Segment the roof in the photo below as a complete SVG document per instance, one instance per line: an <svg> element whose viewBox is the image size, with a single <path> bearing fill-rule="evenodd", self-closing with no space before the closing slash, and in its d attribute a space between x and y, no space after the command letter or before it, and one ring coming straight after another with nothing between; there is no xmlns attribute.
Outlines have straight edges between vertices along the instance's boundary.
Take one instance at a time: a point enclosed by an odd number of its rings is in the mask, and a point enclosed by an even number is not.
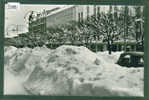
<svg viewBox="0 0 149 100"><path fill-rule="evenodd" d="M61 8L59 7L54 8L49 10L46 10L46 13L49 14L52 12L57 10Z"/></svg>
<svg viewBox="0 0 149 100"><path fill-rule="evenodd" d="M50 16L60 12L70 8L75 7L75 5L68 5L55 11L53 11L49 14L46 16Z"/></svg>

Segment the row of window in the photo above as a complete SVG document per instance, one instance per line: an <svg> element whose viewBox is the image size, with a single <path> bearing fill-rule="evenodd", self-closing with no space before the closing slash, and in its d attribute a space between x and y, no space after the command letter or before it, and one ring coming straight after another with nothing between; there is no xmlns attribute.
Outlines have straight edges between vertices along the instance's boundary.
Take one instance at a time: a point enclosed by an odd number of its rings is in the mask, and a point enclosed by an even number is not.
<svg viewBox="0 0 149 100"><path fill-rule="evenodd" d="M94 7L94 13L95 17L99 12L100 14L100 7L96 7L96 4Z"/></svg>
<svg viewBox="0 0 149 100"><path fill-rule="evenodd" d="M83 21L83 13L85 12L81 11L83 12L79 12L78 15L78 20L79 22ZM96 4L94 7L94 13L95 17L99 12L100 14L100 7L96 7ZM90 10L88 5L86 9L87 9L87 18L89 18L89 16Z"/></svg>
<svg viewBox="0 0 149 100"><path fill-rule="evenodd" d="M83 21L83 12L79 12L81 13L78 13L78 20L79 22Z"/></svg>

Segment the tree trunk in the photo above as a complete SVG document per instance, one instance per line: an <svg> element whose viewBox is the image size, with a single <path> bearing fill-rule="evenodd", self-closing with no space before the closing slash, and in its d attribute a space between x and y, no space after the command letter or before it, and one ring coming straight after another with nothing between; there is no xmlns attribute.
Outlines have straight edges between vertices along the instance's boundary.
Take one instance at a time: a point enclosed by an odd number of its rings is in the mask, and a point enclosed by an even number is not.
<svg viewBox="0 0 149 100"><path fill-rule="evenodd" d="M111 54L112 53L111 48L111 44L109 38L108 41L108 53Z"/></svg>
<svg viewBox="0 0 149 100"><path fill-rule="evenodd" d="M109 44L109 54L111 54L112 53L111 48L111 44Z"/></svg>
<svg viewBox="0 0 149 100"><path fill-rule="evenodd" d="M96 37L96 44L95 42L96 46L95 44L96 48L96 53L98 50L97 41L98 43L97 38L97 34Z"/></svg>

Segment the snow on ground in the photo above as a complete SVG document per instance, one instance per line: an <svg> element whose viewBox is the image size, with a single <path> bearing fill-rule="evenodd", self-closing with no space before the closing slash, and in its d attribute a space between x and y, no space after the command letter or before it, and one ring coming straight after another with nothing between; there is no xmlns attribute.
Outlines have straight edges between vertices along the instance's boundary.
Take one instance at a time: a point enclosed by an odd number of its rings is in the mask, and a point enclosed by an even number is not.
<svg viewBox="0 0 149 100"><path fill-rule="evenodd" d="M143 89L144 91L143 85L144 80L143 76L144 70L143 68L130 68L122 67L116 64L115 64L121 52L116 52L109 56L108 52L98 52L97 54L92 52L88 49L82 46L78 47L74 46L68 46L64 45L54 50L51 50L45 47L38 47L33 49L27 48L23 48L19 49L12 47L6 47L5 53L6 63L5 63L7 70L5 70L5 93L11 94L16 93L21 94L22 93L26 94L43 95L61 95L94 96L143 96ZM18 86L17 90L15 93L13 90L15 86ZM14 82L11 86L10 81ZM25 90L29 91L28 94Z"/></svg>
<svg viewBox="0 0 149 100"><path fill-rule="evenodd" d="M22 84L28 77L31 72L34 68L34 65L40 60L41 56L46 55L47 55L47 51L49 52L50 50L45 47L37 47L33 49L27 48L22 48L18 49L14 47L10 46L11 47L6 47L4 48L5 52L4 54L5 58L4 60L5 62L4 80L4 94L18 94L24 95L28 94L24 88Z"/></svg>
<svg viewBox="0 0 149 100"><path fill-rule="evenodd" d="M4 77L5 77L4 82L5 83L4 86L4 95L7 95L5 94L10 95L27 95L28 94L24 88L22 84L23 84L24 80L22 77L16 76L11 73L6 69L5 68L5 72Z"/></svg>

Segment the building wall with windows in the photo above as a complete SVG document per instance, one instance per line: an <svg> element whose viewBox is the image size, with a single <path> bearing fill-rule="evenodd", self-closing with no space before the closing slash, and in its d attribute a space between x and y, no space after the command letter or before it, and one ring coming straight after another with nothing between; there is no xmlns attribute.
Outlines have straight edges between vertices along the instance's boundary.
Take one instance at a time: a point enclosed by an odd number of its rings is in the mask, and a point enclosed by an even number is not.
<svg viewBox="0 0 149 100"><path fill-rule="evenodd" d="M76 19L77 21L81 21L90 17L93 15L97 15L100 11L101 13L101 8L99 5L85 5L81 6L83 5L78 5L76 8L77 18ZM104 9L102 9L102 10L106 10Z"/></svg>
<svg viewBox="0 0 149 100"><path fill-rule="evenodd" d="M65 24L71 21L82 21L92 16L92 15L96 15L95 16L99 13L103 12L104 13L108 13L109 11L110 6L111 8L111 13L114 13L116 11L119 17L119 15L122 11L123 12L125 6L116 6L112 5L114 6L97 5L67 5L66 7L57 9L53 11L48 14L47 15L45 19L46 21L43 22L42 25L44 28L46 24L46 28L53 27L57 25L60 25ZM129 14L133 16L135 16L135 9L133 7L129 7ZM38 24L34 24L36 25L30 25L32 26L30 30L36 29L35 28L34 26L38 27ZM32 23L33 24L36 22ZM40 29L39 27L38 30ZM44 29L43 27L42 29ZM48 10L47 11L48 13Z"/></svg>
<svg viewBox="0 0 149 100"><path fill-rule="evenodd" d="M65 24L71 21L76 21L76 6L67 6L69 7L62 8L56 11L51 13L49 15L48 14L46 19L47 25L46 23L47 27L54 27L56 25L60 25Z"/></svg>
<svg viewBox="0 0 149 100"><path fill-rule="evenodd" d="M92 16L93 15L97 15L98 13L103 12L107 13L109 9L109 6L97 5L67 5L67 6L63 8L59 8L47 14L43 21L40 19L31 23L30 24L29 31L35 31L33 32L43 31L43 29L44 29L45 32L45 29L51 27L56 27L54 26L65 24L71 21L79 21L79 22L84 20ZM48 11L49 10L45 11L48 12ZM44 28L42 27L46 27Z"/></svg>
<svg viewBox="0 0 149 100"><path fill-rule="evenodd" d="M100 10L101 7L98 5L99 6L95 5L74 5L72 6L68 6L64 8L62 8L58 10L53 12L48 15L47 16L46 23L47 21L47 27L52 27L56 25L60 25L65 24L71 21L80 21L84 20L93 15L97 15L98 12L99 14ZM105 11L105 8L104 8L102 9L101 10L104 11Z"/></svg>

